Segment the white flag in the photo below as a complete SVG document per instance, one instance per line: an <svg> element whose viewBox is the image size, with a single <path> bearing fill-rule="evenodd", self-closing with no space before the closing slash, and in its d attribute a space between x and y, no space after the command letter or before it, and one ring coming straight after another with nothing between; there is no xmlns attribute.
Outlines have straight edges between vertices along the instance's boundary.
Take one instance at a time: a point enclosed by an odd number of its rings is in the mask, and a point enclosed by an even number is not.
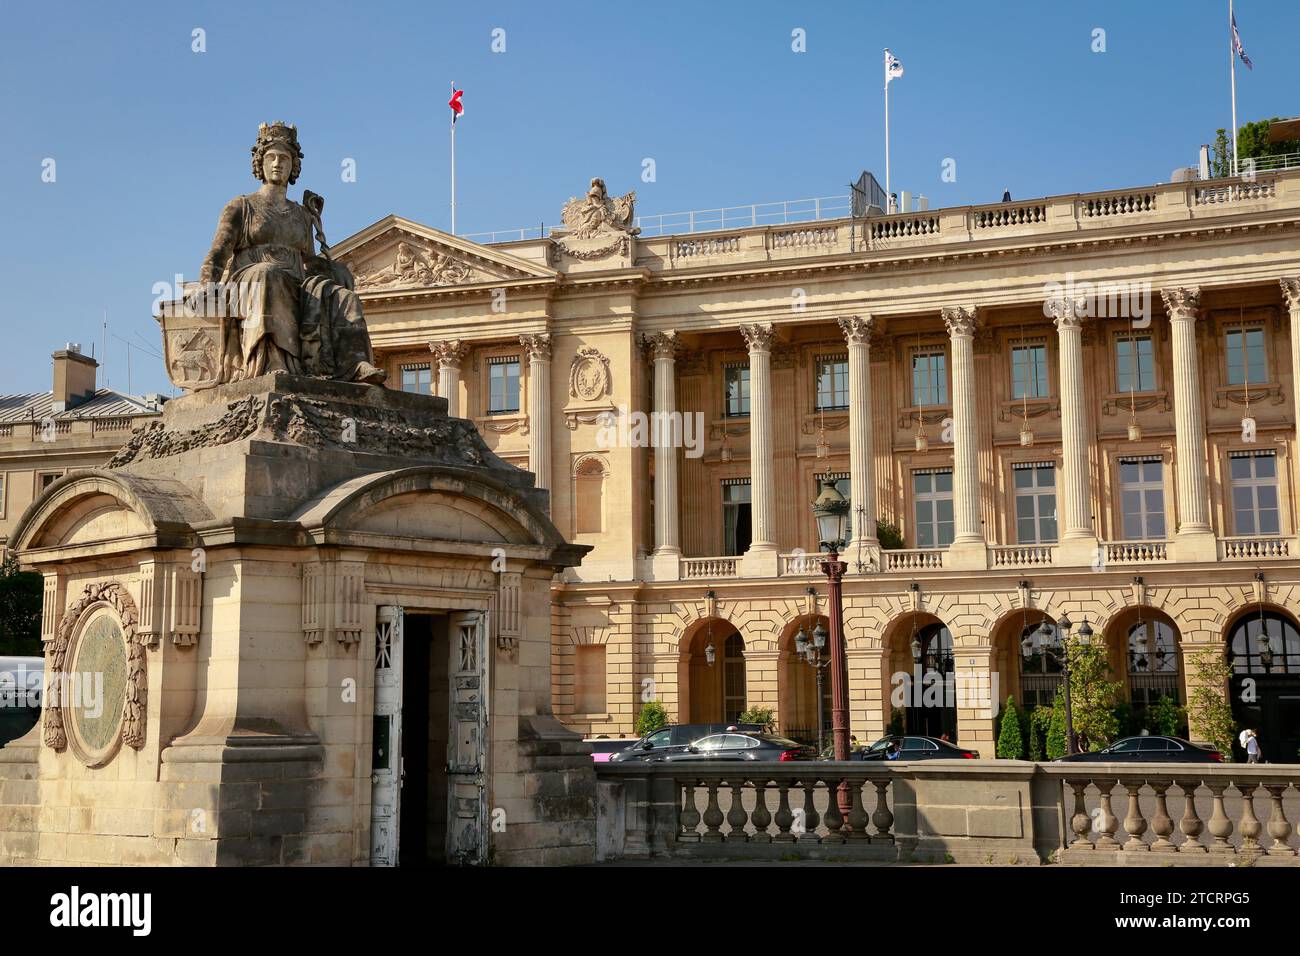
<svg viewBox="0 0 1300 956"><path fill-rule="evenodd" d="M901 77L904 71L901 62L886 48L884 51L885 63L886 85L894 78Z"/></svg>

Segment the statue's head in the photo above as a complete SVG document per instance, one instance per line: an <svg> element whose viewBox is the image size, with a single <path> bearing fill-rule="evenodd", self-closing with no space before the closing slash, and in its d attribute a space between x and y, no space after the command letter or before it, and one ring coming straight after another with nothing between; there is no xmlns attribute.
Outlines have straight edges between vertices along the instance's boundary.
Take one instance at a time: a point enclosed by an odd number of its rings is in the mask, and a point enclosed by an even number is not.
<svg viewBox="0 0 1300 956"><path fill-rule="evenodd" d="M252 170L255 177L264 183L271 182L277 185L293 185L299 178L303 153L298 143L296 125L286 125L282 120L271 124L260 124L257 141L252 148Z"/></svg>

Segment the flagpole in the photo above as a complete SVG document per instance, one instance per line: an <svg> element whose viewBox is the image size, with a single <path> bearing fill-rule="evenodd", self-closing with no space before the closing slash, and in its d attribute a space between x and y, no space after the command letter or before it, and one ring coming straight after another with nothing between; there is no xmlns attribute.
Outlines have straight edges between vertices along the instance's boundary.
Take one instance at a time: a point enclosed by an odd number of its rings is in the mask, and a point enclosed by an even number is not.
<svg viewBox="0 0 1300 956"><path fill-rule="evenodd" d="M1232 176L1238 176L1238 151L1237 140L1238 130L1236 106L1235 75L1235 65L1237 53L1236 46L1235 19L1233 8L1233 0L1229 0L1230 24L1230 66L1232 110Z"/></svg>
<svg viewBox="0 0 1300 956"><path fill-rule="evenodd" d="M893 212L890 208L890 150L889 127L889 103L888 96L889 74L888 53L884 59L884 105L886 161L886 213Z"/></svg>
<svg viewBox="0 0 1300 956"><path fill-rule="evenodd" d="M452 235L456 235L456 150L455 143L456 115L453 110L451 129L451 231ZM451 85L453 97L455 92L454 80Z"/></svg>

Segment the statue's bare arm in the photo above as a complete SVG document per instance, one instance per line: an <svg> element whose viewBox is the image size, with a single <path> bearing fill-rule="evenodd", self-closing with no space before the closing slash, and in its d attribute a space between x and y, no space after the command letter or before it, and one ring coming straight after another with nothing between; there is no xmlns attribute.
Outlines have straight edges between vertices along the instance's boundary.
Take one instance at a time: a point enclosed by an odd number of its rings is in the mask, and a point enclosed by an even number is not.
<svg viewBox="0 0 1300 956"><path fill-rule="evenodd" d="M226 204L221 215L211 248L203 263L199 277L200 283L208 283L219 280L224 272L226 265L236 252L236 240L241 230L241 216L242 204L238 198Z"/></svg>

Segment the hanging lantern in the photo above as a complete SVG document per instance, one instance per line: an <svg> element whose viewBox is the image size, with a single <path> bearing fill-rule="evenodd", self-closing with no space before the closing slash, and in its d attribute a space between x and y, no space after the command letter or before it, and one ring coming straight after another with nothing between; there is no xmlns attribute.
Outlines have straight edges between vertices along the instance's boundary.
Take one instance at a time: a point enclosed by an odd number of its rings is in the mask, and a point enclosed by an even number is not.
<svg viewBox="0 0 1300 956"><path fill-rule="evenodd" d="M1034 442L1034 433L1029 427L1027 421L1022 424L1019 434L1020 446L1032 446Z"/></svg>
<svg viewBox="0 0 1300 956"><path fill-rule="evenodd" d="M723 462L730 462L734 456L728 439L724 438L720 453L720 460Z"/></svg>
<svg viewBox="0 0 1300 956"><path fill-rule="evenodd" d="M1127 430L1128 440L1132 442L1141 440L1142 436L1142 430L1135 418L1128 423Z"/></svg>
<svg viewBox="0 0 1300 956"><path fill-rule="evenodd" d="M830 453L830 447L826 437L824 428L819 429L818 440L816 446L816 457L824 459L829 457Z"/></svg>
<svg viewBox="0 0 1300 956"><path fill-rule="evenodd" d="M928 439L924 432L925 431L919 431L915 439L915 450L918 452L927 452L929 447Z"/></svg>

